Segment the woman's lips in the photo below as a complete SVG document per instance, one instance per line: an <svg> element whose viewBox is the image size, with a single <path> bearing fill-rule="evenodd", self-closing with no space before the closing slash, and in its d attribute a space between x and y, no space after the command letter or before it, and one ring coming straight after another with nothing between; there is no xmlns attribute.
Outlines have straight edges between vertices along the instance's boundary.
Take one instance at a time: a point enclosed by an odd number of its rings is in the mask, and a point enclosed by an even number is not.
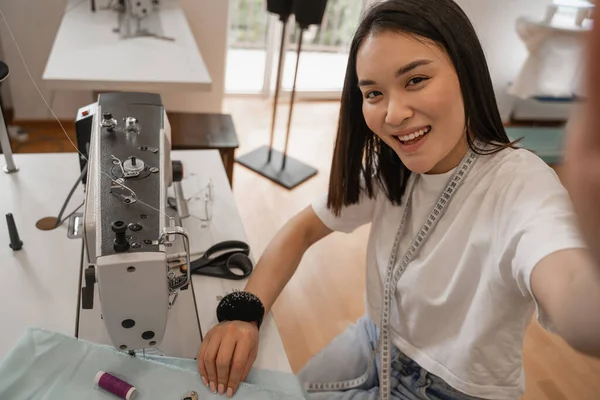
<svg viewBox="0 0 600 400"><path fill-rule="evenodd" d="M394 136L400 146L402 151L407 153L416 152L426 140L428 136L432 129L430 125L428 127L419 131L415 134L406 135L401 137L404 139L408 138L408 140L401 140L399 136Z"/></svg>

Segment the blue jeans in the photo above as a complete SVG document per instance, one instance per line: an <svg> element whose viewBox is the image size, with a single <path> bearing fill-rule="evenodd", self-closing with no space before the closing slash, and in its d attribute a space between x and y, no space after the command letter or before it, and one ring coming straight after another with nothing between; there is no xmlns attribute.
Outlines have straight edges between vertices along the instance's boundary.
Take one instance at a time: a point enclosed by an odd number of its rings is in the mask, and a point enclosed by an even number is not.
<svg viewBox="0 0 600 400"><path fill-rule="evenodd" d="M309 361L298 374L307 399L316 400L377 400L379 396L379 372L380 366L378 354L374 359L378 337L378 329L370 318L365 315L349 327ZM421 368L418 364L395 348L392 353L391 398L397 400L477 400L477 398L466 395L449 386L445 381Z"/></svg>

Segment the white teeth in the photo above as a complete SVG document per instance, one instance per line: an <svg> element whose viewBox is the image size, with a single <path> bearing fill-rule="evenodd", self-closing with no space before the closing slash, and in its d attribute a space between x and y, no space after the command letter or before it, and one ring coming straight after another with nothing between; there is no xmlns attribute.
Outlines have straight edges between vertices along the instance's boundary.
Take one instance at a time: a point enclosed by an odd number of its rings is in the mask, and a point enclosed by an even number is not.
<svg viewBox="0 0 600 400"><path fill-rule="evenodd" d="M407 141L412 140L421 136L430 131L430 128L426 128L419 131L403 136L397 138L402 141Z"/></svg>

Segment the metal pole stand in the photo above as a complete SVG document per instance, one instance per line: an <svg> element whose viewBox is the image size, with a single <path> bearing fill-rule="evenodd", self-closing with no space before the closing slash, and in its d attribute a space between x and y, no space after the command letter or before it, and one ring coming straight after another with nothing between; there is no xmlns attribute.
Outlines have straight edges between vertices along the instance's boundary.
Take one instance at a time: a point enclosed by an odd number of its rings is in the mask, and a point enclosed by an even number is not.
<svg viewBox="0 0 600 400"><path fill-rule="evenodd" d="M6 173L13 173L18 171L19 169L14 162L12 150L3 114L0 109L0 148L5 158L6 165L4 165L3 170Z"/></svg>
<svg viewBox="0 0 600 400"><path fill-rule="evenodd" d="M292 189L309 179L317 174L316 169L296 159L287 155L293 109L294 105L297 78L303 35L306 28L301 26L298 42L297 54L289 114L288 119L284 151L282 153L273 149L273 143L277 106L280 88L280 84L282 71L282 64L285 48L287 18L282 18L283 26L277 74L271 129L271 136L269 146L263 146L251 152L236 159L238 163L288 189Z"/></svg>

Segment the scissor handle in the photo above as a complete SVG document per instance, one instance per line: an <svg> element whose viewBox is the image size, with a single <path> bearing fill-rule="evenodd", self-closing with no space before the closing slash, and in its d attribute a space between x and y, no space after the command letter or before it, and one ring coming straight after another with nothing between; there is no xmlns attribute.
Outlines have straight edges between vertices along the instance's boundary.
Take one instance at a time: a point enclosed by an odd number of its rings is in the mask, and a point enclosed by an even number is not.
<svg viewBox="0 0 600 400"><path fill-rule="evenodd" d="M240 280L249 276L253 270L253 264L250 257L240 252L234 252L217 257L217 261L208 262L204 259L197 260L192 262L192 273L202 275L234 280ZM241 275L233 271L234 269L238 269L242 271ZM223 260L220 260L221 257L227 257Z"/></svg>
<svg viewBox="0 0 600 400"><path fill-rule="evenodd" d="M236 253L229 257L225 266L229 272L228 276L222 276L228 279L236 280L240 280L246 278L251 274L253 270L253 266L252 262L248 256L244 254L240 253ZM242 271L242 276L234 272L233 273L233 269L238 269Z"/></svg>
<svg viewBox="0 0 600 400"><path fill-rule="evenodd" d="M226 267L226 264L230 258L238 256L243 256L249 259L250 248L248 244L244 242L235 240L230 240L228 241L220 242L207 249L204 254L200 259L196 260L191 263L193 273L202 269L205 275L210 274L206 271L218 265L222 265ZM223 253L216 256L214 255L221 252Z"/></svg>
<svg viewBox="0 0 600 400"><path fill-rule="evenodd" d="M218 243L207 249L204 255L205 258L211 259L212 255L221 251L227 251L227 255L233 252L240 253L244 253L245 255L249 255L250 251L249 245L245 242L234 240L229 240ZM217 258L221 258L218 255Z"/></svg>

